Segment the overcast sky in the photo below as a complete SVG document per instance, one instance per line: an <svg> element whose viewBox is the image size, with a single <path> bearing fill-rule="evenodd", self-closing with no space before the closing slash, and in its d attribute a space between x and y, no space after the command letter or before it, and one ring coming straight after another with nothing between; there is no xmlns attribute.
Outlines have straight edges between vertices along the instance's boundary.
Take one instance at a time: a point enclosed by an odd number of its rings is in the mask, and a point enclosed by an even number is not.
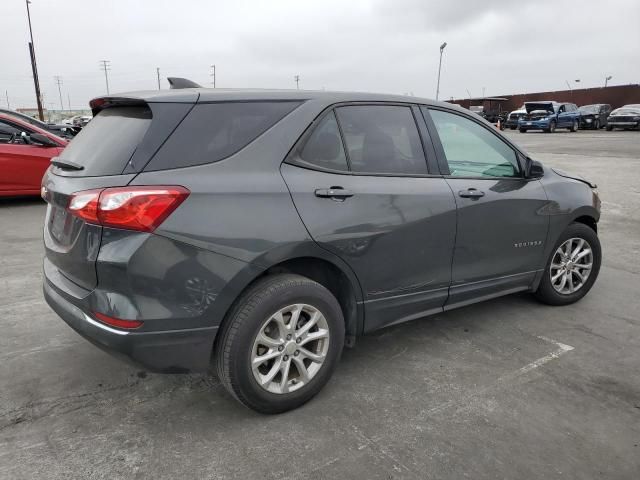
<svg viewBox="0 0 640 480"><path fill-rule="evenodd" d="M47 108L60 108L54 75L62 77L65 109L68 93L74 108L86 107L89 99L107 92L99 60L111 60L109 76L111 92L157 88L156 67L160 67L163 89L168 87L165 76L183 76L209 86L210 64L217 64L217 87L295 88L294 75L300 75L300 89L373 91L435 97L440 43L446 41L441 78L441 99L476 96L506 94L567 88L565 81L584 87L602 86L606 75L614 76L610 84L640 83L640 0L517 1L513 0L385 0L262 0L166 0L32 0L31 12L40 80ZM28 50L28 27L24 0L2 0L0 15L3 51L0 64L1 105L5 106L5 89L12 107L35 106Z"/></svg>

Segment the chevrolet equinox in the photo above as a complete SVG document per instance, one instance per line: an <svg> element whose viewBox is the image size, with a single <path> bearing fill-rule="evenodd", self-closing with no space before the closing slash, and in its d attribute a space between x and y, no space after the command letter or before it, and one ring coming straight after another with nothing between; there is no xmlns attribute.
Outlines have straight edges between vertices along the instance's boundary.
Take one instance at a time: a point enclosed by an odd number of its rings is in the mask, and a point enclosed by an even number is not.
<svg viewBox="0 0 640 480"><path fill-rule="evenodd" d="M413 97L355 93L179 88L171 90L110 95L90 101L95 117L51 164L42 182L42 196L48 204L44 232L44 297L69 326L101 348L128 358L150 370L171 373L206 371L213 362L223 385L243 404L265 414L281 412L300 406L320 391L335 370L344 345L352 346L358 336L388 326L519 291L530 291L545 304L566 305L581 299L594 284L602 260L597 231L601 203L594 185L583 178L541 165L477 115L454 105Z"/></svg>

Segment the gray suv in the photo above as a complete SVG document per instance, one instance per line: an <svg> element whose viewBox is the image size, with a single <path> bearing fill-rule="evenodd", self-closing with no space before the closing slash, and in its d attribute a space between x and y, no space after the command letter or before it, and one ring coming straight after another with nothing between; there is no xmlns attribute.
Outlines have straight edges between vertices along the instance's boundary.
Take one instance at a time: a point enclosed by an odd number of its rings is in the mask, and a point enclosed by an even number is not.
<svg viewBox="0 0 640 480"><path fill-rule="evenodd" d="M214 362L221 381L240 402L260 412L275 413L292 409L311 399L326 383L335 369L344 345L353 346L358 336L389 325L420 318L514 292L529 291L548 304L563 305L577 301L589 291L597 277L602 255L596 231L601 205L594 185L581 178L540 165L484 120L455 105L402 96L301 91L231 91L191 88L105 96L90 102L95 117L51 164L42 182L42 195L48 204L45 222L44 295L49 304L70 327L98 346L158 372L203 372Z"/></svg>

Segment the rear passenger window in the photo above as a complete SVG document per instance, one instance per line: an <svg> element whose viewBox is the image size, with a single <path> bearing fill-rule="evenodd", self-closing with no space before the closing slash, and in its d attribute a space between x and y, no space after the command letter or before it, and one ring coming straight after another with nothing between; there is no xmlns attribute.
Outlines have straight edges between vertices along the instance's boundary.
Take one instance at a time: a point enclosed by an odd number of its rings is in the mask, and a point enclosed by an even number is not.
<svg viewBox="0 0 640 480"><path fill-rule="evenodd" d="M347 171L348 169L346 158L338 126L333 111L325 115L309 137L300 152L300 158L304 163L308 163L322 168L336 170Z"/></svg>
<svg viewBox="0 0 640 480"><path fill-rule="evenodd" d="M301 102L282 101L280 102L226 102L206 104L197 104L167 141L145 169L145 171L153 171L199 165L219 161L239 151L297 107Z"/></svg>
<svg viewBox="0 0 640 480"><path fill-rule="evenodd" d="M337 108L336 112L344 137L348 152L351 168L354 173L427 174L427 167L424 153L415 121L410 107L386 105L364 105L362 106L346 106Z"/></svg>

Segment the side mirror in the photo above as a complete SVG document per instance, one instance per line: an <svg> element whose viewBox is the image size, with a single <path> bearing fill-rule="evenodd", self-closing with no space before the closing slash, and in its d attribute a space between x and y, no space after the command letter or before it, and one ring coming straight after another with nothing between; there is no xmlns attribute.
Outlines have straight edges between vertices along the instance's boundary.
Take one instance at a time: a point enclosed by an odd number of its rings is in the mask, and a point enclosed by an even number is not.
<svg viewBox="0 0 640 480"><path fill-rule="evenodd" d="M525 178L532 179L540 178L544 176L544 169L543 165L539 162L534 160L529 157L526 157L525 162Z"/></svg>
<svg viewBox="0 0 640 480"><path fill-rule="evenodd" d="M42 134L36 133L34 133L29 136L29 140L33 143L43 146L49 147L52 146L57 146L57 144L46 136Z"/></svg>

